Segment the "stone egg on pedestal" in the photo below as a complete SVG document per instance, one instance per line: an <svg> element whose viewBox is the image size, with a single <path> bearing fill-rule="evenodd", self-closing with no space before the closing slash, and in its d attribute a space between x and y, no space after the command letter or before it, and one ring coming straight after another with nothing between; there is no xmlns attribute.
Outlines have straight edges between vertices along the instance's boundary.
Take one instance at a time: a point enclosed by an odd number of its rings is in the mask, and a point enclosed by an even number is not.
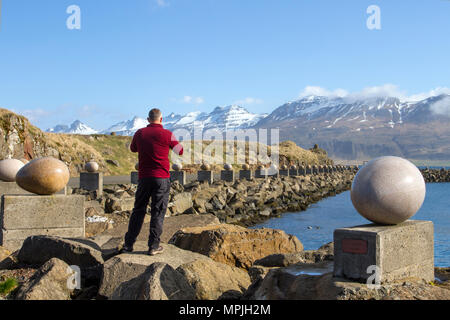
<svg viewBox="0 0 450 320"><path fill-rule="evenodd" d="M63 189L68 183L70 176L69 170L66 164L59 160L51 157L45 157L47 158L42 158L31 161L17 172L16 179L16 183L25 190L40 195L52 195Z"/></svg>
<svg viewBox="0 0 450 320"><path fill-rule="evenodd" d="M98 171L99 170L99 166L97 162L93 161L90 161L85 164L85 170L88 172L93 173Z"/></svg>
<svg viewBox="0 0 450 320"><path fill-rule="evenodd" d="M287 165L283 164L280 169L283 170L287 170L288 169Z"/></svg>
<svg viewBox="0 0 450 320"><path fill-rule="evenodd" d="M367 163L364 167L359 170L354 179L351 190L351 200L356 210L365 218L377 224L388 225L400 224L415 215L422 205L425 198L426 188L424 179L418 168L413 164L407 160L397 157L389 156L375 159Z"/></svg>
<svg viewBox="0 0 450 320"><path fill-rule="evenodd" d="M210 170L210 165L206 164L202 164L201 166L201 170L207 171Z"/></svg>
<svg viewBox="0 0 450 320"><path fill-rule="evenodd" d="M242 170L249 170L250 168L251 167L247 164L243 164L245 165L242 165Z"/></svg>
<svg viewBox="0 0 450 320"><path fill-rule="evenodd" d="M178 163L174 163L172 166L172 169L175 171L181 171L182 169L182 165Z"/></svg>
<svg viewBox="0 0 450 320"><path fill-rule="evenodd" d="M6 159L1 161L0 162L0 180L7 182L12 182L16 181L16 175L19 170L25 165L22 161L15 159Z"/></svg>
<svg viewBox="0 0 450 320"><path fill-rule="evenodd" d="M233 169L231 164L225 164L224 167L225 170L229 171Z"/></svg>

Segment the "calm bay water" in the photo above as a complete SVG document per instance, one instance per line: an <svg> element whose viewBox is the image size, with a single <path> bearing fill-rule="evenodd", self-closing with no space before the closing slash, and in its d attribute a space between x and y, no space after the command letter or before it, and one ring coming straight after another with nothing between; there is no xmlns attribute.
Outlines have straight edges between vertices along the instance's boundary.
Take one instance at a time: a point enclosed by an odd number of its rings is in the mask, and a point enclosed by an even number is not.
<svg viewBox="0 0 450 320"><path fill-rule="evenodd" d="M306 250L314 250L326 243L333 241L333 232L335 228L347 227L370 223L360 216L354 208L350 199L350 192L348 191L334 197L330 197L310 206L306 211L295 213L284 213L281 218L275 218L268 220L252 228L258 228L262 227L280 229L290 234L297 236L304 246ZM434 222L435 260L435 265L441 267L450 267L450 183L428 183L426 197L423 205L419 211L412 219L419 220L430 220Z"/></svg>

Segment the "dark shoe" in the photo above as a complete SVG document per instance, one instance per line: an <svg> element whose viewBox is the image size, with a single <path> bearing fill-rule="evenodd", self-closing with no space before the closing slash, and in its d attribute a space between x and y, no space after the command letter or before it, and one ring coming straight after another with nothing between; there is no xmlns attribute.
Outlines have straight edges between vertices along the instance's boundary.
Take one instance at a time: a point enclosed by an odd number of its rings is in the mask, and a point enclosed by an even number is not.
<svg viewBox="0 0 450 320"><path fill-rule="evenodd" d="M164 251L163 247L159 246L161 247L159 247L155 249L151 249L148 251L148 255L153 256L157 254L159 254L163 252Z"/></svg>
<svg viewBox="0 0 450 320"><path fill-rule="evenodd" d="M133 247L129 247L124 245L120 248L118 248L119 255L120 254L125 253L129 253L133 252Z"/></svg>

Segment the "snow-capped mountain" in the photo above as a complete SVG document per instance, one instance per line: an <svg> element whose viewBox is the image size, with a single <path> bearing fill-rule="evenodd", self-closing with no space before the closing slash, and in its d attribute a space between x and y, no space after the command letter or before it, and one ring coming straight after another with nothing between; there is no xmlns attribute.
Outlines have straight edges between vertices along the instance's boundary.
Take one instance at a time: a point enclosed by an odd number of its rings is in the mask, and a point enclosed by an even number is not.
<svg viewBox="0 0 450 320"><path fill-rule="evenodd" d="M210 113L197 111L188 113L184 115L180 115L172 113L167 116L163 116L163 124L164 128L173 131L177 129L185 129L192 132L194 128L202 130L216 129L222 132L228 130L249 128L253 126L259 121L264 118L268 114L254 114L239 106L234 105L223 107L217 107ZM108 134L114 132L119 135L133 135L138 129L148 126L147 120L135 116L132 120L124 121L114 125L100 133Z"/></svg>
<svg viewBox="0 0 450 320"><path fill-rule="evenodd" d="M146 119L135 116L132 120L124 121L118 123L101 132L103 134L111 134L109 133L114 132L118 135L129 136L134 135L134 134L138 129L146 127L148 125L148 121Z"/></svg>
<svg viewBox="0 0 450 320"><path fill-rule="evenodd" d="M395 97L358 97L354 96L342 97L308 96L298 100L287 103L277 108L268 116L257 123L256 128L280 128L280 140L292 140L304 147L309 147L317 143L335 157L346 159L371 158L382 155L395 155L418 159L425 157L430 153L434 153L438 157L447 157L450 153L450 95L439 95L420 101L403 101Z"/></svg>
<svg viewBox="0 0 450 320"><path fill-rule="evenodd" d="M75 120L70 126L66 125L58 125L52 128L50 128L46 130L47 132L56 133L77 134L86 135L95 134L99 132L78 120Z"/></svg>
<svg viewBox="0 0 450 320"><path fill-rule="evenodd" d="M373 129L387 127L393 128L404 123L416 123L440 119L441 115L435 113L434 106L449 99L450 95L441 95L416 102L401 101L400 99L393 97L348 98L337 97L333 98L320 96L309 96L295 101L289 102L279 107L256 125L259 127L266 126L275 127L279 124L286 122L294 122L299 125L303 125L314 124L315 131L320 128L325 129L330 129L340 127L344 127L357 130L367 128Z"/></svg>
<svg viewBox="0 0 450 320"><path fill-rule="evenodd" d="M168 130L185 129L191 131L195 128L206 130L213 129L223 132L228 130L245 129L253 126L268 115L266 114L254 114L249 112L245 109L237 105L229 105L231 106L217 107L210 113L198 112L192 112L182 116L172 116L172 119L177 119L169 122L162 120Z"/></svg>

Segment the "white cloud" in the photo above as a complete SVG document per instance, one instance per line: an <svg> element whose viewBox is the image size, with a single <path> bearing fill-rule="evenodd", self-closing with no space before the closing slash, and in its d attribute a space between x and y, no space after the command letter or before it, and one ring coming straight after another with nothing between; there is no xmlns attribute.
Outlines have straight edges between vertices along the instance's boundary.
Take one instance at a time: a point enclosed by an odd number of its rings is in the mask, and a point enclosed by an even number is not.
<svg viewBox="0 0 450 320"><path fill-rule="evenodd" d="M158 7L164 7L169 6L169 3L165 0L156 0L156 5L157 3Z"/></svg>
<svg viewBox="0 0 450 320"><path fill-rule="evenodd" d="M234 104L240 105L244 105L259 104L263 103L263 100L261 99L251 97L247 97L247 98L240 100L235 101Z"/></svg>
<svg viewBox="0 0 450 320"><path fill-rule="evenodd" d="M411 101L411 102L423 100L433 96L437 96L443 94L450 94L450 88L444 87L439 87L426 92L418 93L409 95L406 90L401 90L397 85L391 84L386 84L379 86L368 87L356 92L348 92L344 89L328 90L328 89L316 86L308 86L301 92L300 97L301 98L313 95L315 96L338 97L349 99L363 99L381 97L394 97L398 98L402 101Z"/></svg>
<svg viewBox="0 0 450 320"><path fill-rule="evenodd" d="M196 98L195 99L195 103L200 104L204 103L204 99L202 97L198 97Z"/></svg>
<svg viewBox="0 0 450 320"><path fill-rule="evenodd" d="M343 89L337 89L333 91L330 91L324 88L317 86L306 86L300 94L300 97L315 96L337 97L344 97L348 95L347 91Z"/></svg>
<svg viewBox="0 0 450 320"><path fill-rule="evenodd" d="M444 94L450 94L450 88L443 87L439 87L428 91L430 92L416 94L409 97L411 101L418 101L426 99L430 97L436 96Z"/></svg>
<svg viewBox="0 0 450 320"><path fill-rule="evenodd" d="M431 105L430 108L432 112L438 115L442 115L449 116L450 118L450 96L447 96L445 97L439 101L436 102Z"/></svg>
<svg viewBox="0 0 450 320"><path fill-rule="evenodd" d="M27 118L31 122L39 121L42 118L50 116L52 113L48 111L38 108L36 109L30 109L18 111L13 109L11 111L15 113L23 116Z"/></svg>
<svg viewBox="0 0 450 320"><path fill-rule="evenodd" d="M181 99L173 98L169 99L174 102L188 104L203 104L205 101L203 97L196 97L188 96L189 95L185 96Z"/></svg>

